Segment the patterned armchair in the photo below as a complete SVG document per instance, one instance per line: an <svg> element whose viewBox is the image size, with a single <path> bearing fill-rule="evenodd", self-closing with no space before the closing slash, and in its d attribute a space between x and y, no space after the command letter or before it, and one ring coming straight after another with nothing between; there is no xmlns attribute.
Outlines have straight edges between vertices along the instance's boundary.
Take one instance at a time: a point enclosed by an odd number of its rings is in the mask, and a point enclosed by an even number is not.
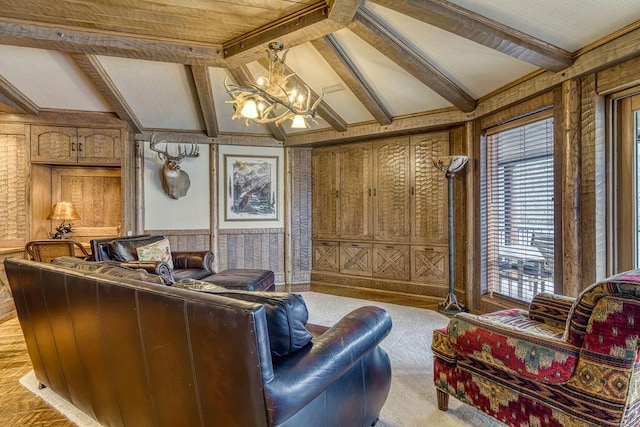
<svg viewBox="0 0 640 427"><path fill-rule="evenodd" d="M640 269L617 275L589 287L576 299L550 294L537 294L528 310L512 309L479 316L466 313L455 315L446 328L434 332L432 347L434 354L434 381L437 391L439 408L447 411L449 394L510 426L640 426Z"/></svg>

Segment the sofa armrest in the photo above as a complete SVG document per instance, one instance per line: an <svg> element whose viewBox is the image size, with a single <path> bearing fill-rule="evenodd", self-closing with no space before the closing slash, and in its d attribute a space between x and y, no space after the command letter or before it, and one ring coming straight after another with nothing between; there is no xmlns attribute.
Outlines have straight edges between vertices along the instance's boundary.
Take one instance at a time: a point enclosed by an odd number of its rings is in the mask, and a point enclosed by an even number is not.
<svg viewBox="0 0 640 427"><path fill-rule="evenodd" d="M452 349L456 351L460 357L467 357L490 365L500 370L536 381L555 384L564 383L570 379L574 372L579 358L580 349L568 343L563 337L563 330L551 327L541 322L529 319L526 310L511 309L480 316L466 313L459 313L451 319L447 331Z"/></svg>
<svg viewBox="0 0 640 427"><path fill-rule="evenodd" d="M575 300L575 298L560 295L551 293L540 293L535 296L529 306L529 318L533 320L539 321L549 325L564 329L566 326L569 314Z"/></svg>
<svg viewBox="0 0 640 427"><path fill-rule="evenodd" d="M124 261L119 263L119 265L130 268L135 269L143 269L149 273L157 275L161 277L166 285L170 285L175 283L172 273L171 269L167 263L162 261Z"/></svg>
<svg viewBox="0 0 640 427"><path fill-rule="evenodd" d="M267 408L273 420L286 420L318 396L364 357L376 348L381 341L389 334L392 326L391 318L387 312L377 307L361 307L348 314L304 348L286 358L274 361L273 375L269 378L264 378Z"/></svg>
<svg viewBox="0 0 640 427"><path fill-rule="evenodd" d="M212 273L213 273L213 266L214 256L211 251L172 251L171 255L175 269L180 269L193 268L204 269Z"/></svg>

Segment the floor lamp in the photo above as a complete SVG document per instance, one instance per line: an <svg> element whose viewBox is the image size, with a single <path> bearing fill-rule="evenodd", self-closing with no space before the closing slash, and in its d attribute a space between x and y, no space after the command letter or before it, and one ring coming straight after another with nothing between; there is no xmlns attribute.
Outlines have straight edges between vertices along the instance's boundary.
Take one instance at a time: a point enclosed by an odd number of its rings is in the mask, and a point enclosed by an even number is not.
<svg viewBox="0 0 640 427"><path fill-rule="evenodd" d="M454 228L453 179L456 173L463 169L468 160L467 156L460 155L456 156L449 156L437 157L433 159L434 166L444 172L448 182L448 227L449 237L448 241L449 257L449 289L448 294L444 302L438 304L438 311L445 314L455 314L460 312L469 311L456 299L454 288Z"/></svg>

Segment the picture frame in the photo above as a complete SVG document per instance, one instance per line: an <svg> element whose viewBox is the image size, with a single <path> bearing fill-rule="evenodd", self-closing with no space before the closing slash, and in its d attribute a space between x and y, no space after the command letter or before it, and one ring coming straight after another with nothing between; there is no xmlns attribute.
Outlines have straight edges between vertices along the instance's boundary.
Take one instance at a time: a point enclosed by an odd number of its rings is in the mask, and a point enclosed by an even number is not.
<svg viewBox="0 0 640 427"><path fill-rule="evenodd" d="M253 147L228 146L220 148L219 157L220 175L220 228L278 228L283 227L283 178L282 149L276 149Z"/></svg>

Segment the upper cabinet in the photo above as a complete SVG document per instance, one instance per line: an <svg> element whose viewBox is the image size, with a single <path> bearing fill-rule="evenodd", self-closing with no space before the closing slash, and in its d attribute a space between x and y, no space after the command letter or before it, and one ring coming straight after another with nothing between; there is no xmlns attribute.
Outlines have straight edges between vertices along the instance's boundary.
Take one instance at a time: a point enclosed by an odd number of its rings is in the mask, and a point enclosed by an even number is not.
<svg viewBox="0 0 640 427"><path fill-rule="evenodd" d="M102 129L31 125L31 161L35 163L68 164L116 165L120 165L121 155L121 129Z"/></svg>

